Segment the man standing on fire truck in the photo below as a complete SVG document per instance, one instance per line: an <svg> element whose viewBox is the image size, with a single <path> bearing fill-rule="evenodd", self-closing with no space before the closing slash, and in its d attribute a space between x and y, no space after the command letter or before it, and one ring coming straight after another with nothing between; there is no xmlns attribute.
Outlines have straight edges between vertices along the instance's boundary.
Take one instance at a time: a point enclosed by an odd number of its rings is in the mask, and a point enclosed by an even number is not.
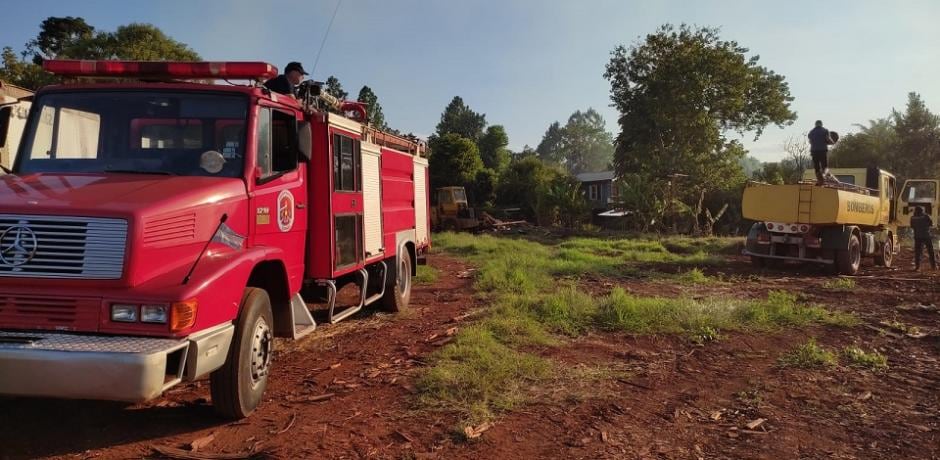
<svg viewBox="0 0 940 460"><path fill-rule="evenodd" d="M303 81L303 77L308 74L299 62L290 62L285 68L284 73L266 81L263 85L274 92L295 96L295 88Z"/></svg>

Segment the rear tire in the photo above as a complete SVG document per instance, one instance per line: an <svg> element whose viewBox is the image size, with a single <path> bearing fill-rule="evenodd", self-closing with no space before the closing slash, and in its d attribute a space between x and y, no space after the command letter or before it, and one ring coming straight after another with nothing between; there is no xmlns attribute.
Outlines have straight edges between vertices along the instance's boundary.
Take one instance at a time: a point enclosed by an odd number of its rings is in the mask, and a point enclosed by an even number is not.
<svg viewBox="0 0 940 460"><path fill-rule="evenodd" d="M412 262L410 254L405 248L396 258L394 267L390 267L386 284L385 292L382 298L382 305L384 310L391 312L401 312L407 309L410 299L412 283Z"/></svg>
<svg viewBox="0 0 940 460"><path fill-rule="evenodd" d="M847 248L838 251L836 257L836 264L838 272L843 275L853 275L857 274L861 260L861 248L859 238L853 233L849 239Z"/></svg>
<svg viewBox="0 0 940 460"><path fill-rule="evenodd" d="M889 268L891 268L893 261L893 237L889 236L886 240L882 246L881 250L875 254L875 264Z"/></svg>
<svg viewBox="0 0 940 460"><path fill-rule="evenodd" d="M224 366L210 374L211 393L213 406L218 413L228 418L241 419L250 415L261 402L270 371L273 346L273 316L270 300L266 291L258 288L245 288L235 332Z"/></svg>

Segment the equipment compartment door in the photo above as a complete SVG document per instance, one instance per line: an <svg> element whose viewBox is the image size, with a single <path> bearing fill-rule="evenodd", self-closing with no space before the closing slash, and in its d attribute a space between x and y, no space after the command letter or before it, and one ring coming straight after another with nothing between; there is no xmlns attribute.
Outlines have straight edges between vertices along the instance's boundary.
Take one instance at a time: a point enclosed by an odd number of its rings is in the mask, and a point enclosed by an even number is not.
<svg viewBox="0 0 940 460"><path fill-rule="evenodd" d="M333 268L334 277L353 271L363 265L364 256L362 172L362 162L361 143L358 135L333 128L330 138L330 148L332 155L333 180L332 204L333 232L332 236Z"/></svg>

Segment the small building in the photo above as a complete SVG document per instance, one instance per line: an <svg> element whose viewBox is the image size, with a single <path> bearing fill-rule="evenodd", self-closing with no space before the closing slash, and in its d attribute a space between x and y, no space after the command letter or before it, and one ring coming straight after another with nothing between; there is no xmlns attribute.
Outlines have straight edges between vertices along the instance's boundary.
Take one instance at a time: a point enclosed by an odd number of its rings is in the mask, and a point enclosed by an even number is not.
<svg viewBox="0 0 940 460"><path fill-rule="evenodd" d="M581 188L587 201L591 208L593 214L597 214L614 208L616 203L619 198L619 189L615 179L615 173L612 171L604 171L602 172L591 172L578 174L576 177L581 183Z"/></svg>

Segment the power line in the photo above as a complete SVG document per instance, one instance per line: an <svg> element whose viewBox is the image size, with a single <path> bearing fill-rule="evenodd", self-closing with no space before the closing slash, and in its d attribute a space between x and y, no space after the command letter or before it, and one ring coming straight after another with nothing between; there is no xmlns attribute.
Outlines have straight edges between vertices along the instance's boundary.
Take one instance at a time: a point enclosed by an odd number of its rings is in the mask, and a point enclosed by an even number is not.
<svg viewBox="0 0 940 460"><path fill-rule="evenodd" d="M316 69L323 49L331 29L333 23L343 0L338 0L332 16L325 33L319 49L313 66L311 72L310 71L312 77Z"/></svg>

